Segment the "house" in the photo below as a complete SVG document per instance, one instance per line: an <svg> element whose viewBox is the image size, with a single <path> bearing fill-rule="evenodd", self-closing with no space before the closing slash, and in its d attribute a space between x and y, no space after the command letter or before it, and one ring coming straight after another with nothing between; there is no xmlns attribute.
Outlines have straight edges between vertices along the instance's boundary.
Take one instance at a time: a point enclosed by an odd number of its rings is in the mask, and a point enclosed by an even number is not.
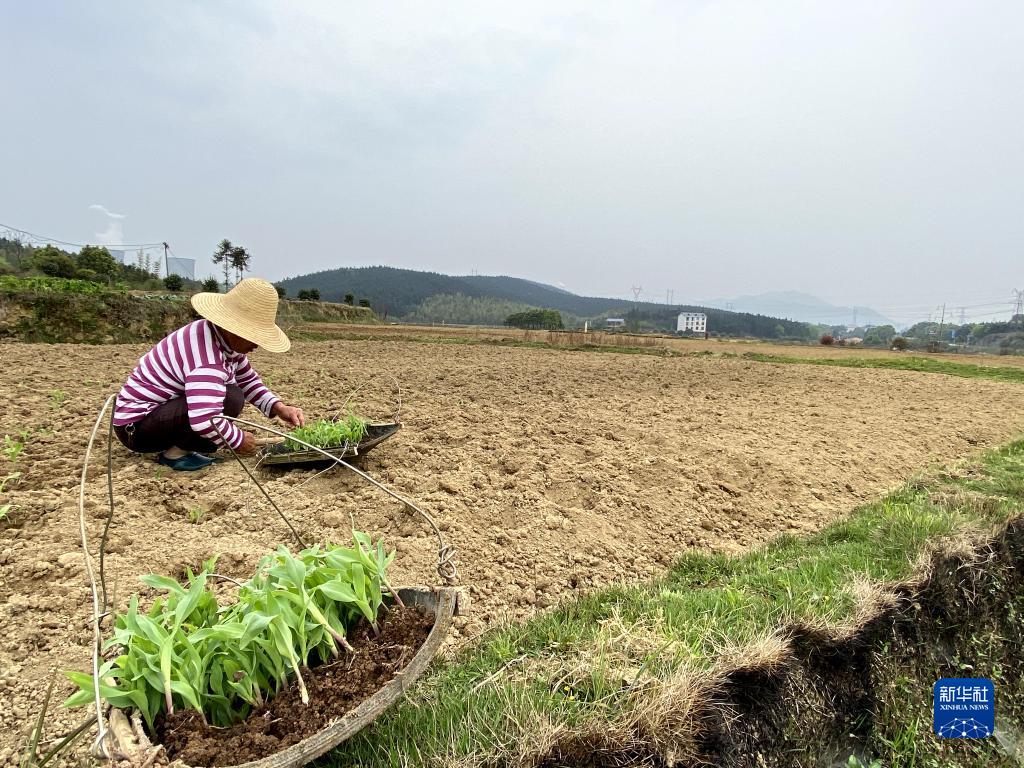
<svg viewBox="0 0 1024 768"><path fill-rule="evenodd" d="M605 327L607 331L608 330L619 328L623 328L625 325L625 320L621 318L607 318Z"/></svg>
<svg viewBox="0 0 1024 768"><path fill-rule="evenodd" d="M707 317L705 313L687 312L683 312L678 315L677 322L677 332L691 332L697 334L706 334L707 330Z"/></svg>

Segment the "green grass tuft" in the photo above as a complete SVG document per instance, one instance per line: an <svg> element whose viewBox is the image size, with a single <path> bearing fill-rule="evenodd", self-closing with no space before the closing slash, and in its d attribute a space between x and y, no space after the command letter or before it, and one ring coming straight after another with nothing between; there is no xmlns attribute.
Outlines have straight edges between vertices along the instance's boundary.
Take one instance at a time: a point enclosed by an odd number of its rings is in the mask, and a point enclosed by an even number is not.
<svg viewBox="0 0 1024 768"><path fill-rule="evenodd" d="M768 363L818 365L853 368L903 370L927 373L936 373L966 378L977 378L1016 383L1024 383L1024 367L994 366L985 366L930 358L914 357L872 358L819 358L776 355L750 352L742 354L742 359Z"/></svg>

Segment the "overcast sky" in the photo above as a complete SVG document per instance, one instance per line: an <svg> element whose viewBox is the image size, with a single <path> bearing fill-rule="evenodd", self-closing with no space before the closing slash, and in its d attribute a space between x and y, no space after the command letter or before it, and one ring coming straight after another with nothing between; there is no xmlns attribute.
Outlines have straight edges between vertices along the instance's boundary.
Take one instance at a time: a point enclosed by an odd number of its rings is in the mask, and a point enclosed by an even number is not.
<svg viewBox="0 0 1024 768"><path fill-rule="evenodd" d="M580 294L625 296L637 284L655 301L674 288L676 303L792 288L841 304L873 306L891 316L947 302L993 312L1024 284L1024 2L819 2L414 2L64 2L0 0L0 82L2 86L0 222L77 243L121 233L129 242L169 241L178 256L198 258L200 274L212 272L209 255L224 236L250 248L256 273L272 279L333 266L384 264L454 273L510 274L562 285Z"/></svg>

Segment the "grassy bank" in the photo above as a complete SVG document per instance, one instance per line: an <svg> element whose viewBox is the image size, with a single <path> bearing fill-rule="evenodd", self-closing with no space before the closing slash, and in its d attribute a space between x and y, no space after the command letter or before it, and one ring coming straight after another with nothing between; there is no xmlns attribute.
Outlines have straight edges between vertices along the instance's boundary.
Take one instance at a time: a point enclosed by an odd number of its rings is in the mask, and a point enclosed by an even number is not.
<svg viewBox="0 0 1024 768"><path fill-rule="evenodd" d="M0 284L0 338L25 342L98 344L155 341L197 317L190 305L188 295L163 293L138 295L79 280L55 281L68 290L30 290L20 286L32 282L23 280L14 288L9 279L6 287ZM286 301L280 303L278 321L287 331L294 324L312 322L327 324L371 324L378 320L370 308L320 302Z"/></svg>
<svg viewBox="0 0 1024 768"><path fill-rule="evenodd" d="M810 637L826 645L854 636L894 603L896 593L878 586L912 580L941 543L967 551L1024 510L1024 444L1023 440L958 469L907 486L807 539L784 538L742 557L689 552L658 582L608 589L573 600L526 623L493 631L449 662L440 665L402 703L328 759L331 764L374 766L433 765L456 761L471 764L561 764L601 749L640 759L683 763L716 751L707 734L728 731L728 713L714 704L738 670L760 670L759 675L787 667L797 645ZM917 760L916 750L941 756L941 765L1001 765L997 741L950 745L935 740L926 721L916 722L907 734L897 694L879 704L897 714L887 733L894 744L885 765L931 765ZM1001 705L1000 718L1020 718L1020 667L975 671L992 677L1017 708ZM997 620L1015 622L1018 639L1023 631L1020 605L999 611ZM884 741L863 738L867 749L884 750ZM925 705L917 685L916 715Z"/></svg>
<svg viewBox="0 0 1024 768"><path fill-rule="evenodd" d="M908 356L902 356L891 358L822 358L798 357L758 353L745 353L737 357L752 361L783 364L819 365L852 368L865 368L903 370L927 373L935 373L967 378L978 378L1017 383L1024 383L1024 368L1001 366L984 366L939 359Z"/></svg>
<svg viewBox="0 0 1024 768"><path fill-rule="evenodd" d="M59 343L126 343L157 340L195 317L186 297L139 298L124 292L103 290L88 293L49 291L0 291L0 338L28 342Z"/></svg>

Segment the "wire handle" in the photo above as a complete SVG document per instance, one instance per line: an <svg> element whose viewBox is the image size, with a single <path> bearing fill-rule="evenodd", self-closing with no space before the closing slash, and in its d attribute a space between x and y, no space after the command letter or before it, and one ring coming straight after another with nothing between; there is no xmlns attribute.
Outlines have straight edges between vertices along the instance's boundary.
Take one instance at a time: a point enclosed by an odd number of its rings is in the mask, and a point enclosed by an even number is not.
<svg viewBox="0 0 1024 768"><path fill-rule="evenodd" d="M92 656L94 699L98 728L98 734L93 744L92 751L94 755L109 760L111 756L107 743L108 730L104 720L99 675L99 661L102 643L101 621L107 610L105 581L103 591L103 610L100 609L100 597L88 544L88 538L85 520L85 489L89 462L93 445L100 426L108 409L111 411L111 426L113 417L112 405L117 395L110 395L100 410L88 441L83 464L79 490L79 522L81 539L87 573L90 583L93 606L93 651ZM108 480L110 475L109 444L108 446ZM100 559L102 580L102 557L103 549L101 545ZM104 542L109 524L110 517L104 530ZM110 518L114 514L111 498ZM112 426L107 439L112 441Z"/></svg>
<svg viewBox="0 0 1024 768"><path fill-rule="evenodd" d="M99 662L102 646L101 622L108 614L111 608L106 586L104 560L107 538L114 514L112 463L114 401L117 396L112 394L106 399L97 416L87 444L80 478L78 507L80 536L92 597L92 618L93 642L92 657L94 696L98 733L91 750L94 756L110 760L113 753L108 744L110 731L104 718L99 676ZM99 549L99 587L89 547L85 515L85 489L92 451L100 426L109 410L110 414L108 428L107 463L106 467L109 511L104 526ZM224 414L222 418L292 440L322 455L336 465L343 466L417 513L429 524L438 540L438 560L436 571L443 582L450 585L458 580L458 570L455 562L456 550L445 543L443 536L435 521L426 511L344 460L318 447L268 426ZM246 473L281 517L301 546L306 547L296 530L234 449L228 446L231 452ZM214 427L223 440L223 435L214 421Z"/></svg>
<svg viewBox="0 0 1024 768"><path fill-rule="evenodd" d="M396 409L392 419L393 423L401 423L401 413L403 405L403 396L401 386L397 378L390 374L377 372L361 382L346 398L340 407L334 411L334 420L337 420L340 415L345 411L358 393L363 390L369 382L375 378L389 378L394 388L395 404Z"/></svg>
<svg viewBox="0 0 1024 768"><path fill-rule="evenodd" d="M453 584L458 578L458 570L455 563L456 549L446 544L443 536L435 521L427 512L411 501L397 493L356 467L335 455L305 441L269 426L225 414L221 417L235 423L266 431L278 436L286 438L320 454L337 465L343 466L410 509L418 513L431 527L438 540L438 562L436 568L439 577L447 584ZM264 496L274 507L292 530L293 534L301 541L288 520L272 500L267 492L258 481L235 451L231 449L232 453Z"/></svg>

